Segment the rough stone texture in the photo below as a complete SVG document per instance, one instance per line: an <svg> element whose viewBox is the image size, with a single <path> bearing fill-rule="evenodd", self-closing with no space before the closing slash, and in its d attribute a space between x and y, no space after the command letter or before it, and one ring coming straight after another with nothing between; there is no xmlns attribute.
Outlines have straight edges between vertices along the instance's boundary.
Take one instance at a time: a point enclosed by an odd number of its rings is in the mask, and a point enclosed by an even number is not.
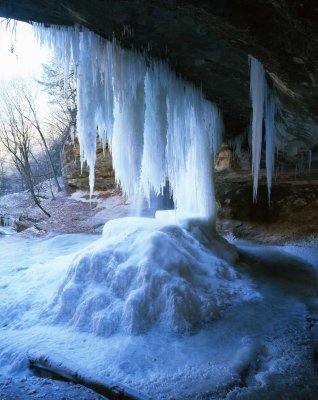
<svg viewBox="0 0 318 400"><path fill-rule="evenodd" d="M216 174L216 194L218 210L218 230L223 234L230 233L237 237L246 238L259 241L276 243L318 235L318 223L317 219L318 207L318 174L301 173L295 176L295 172L287 171L273 182L270 205L268 201L268 195L265 174L261 175L257 203L253 203L252 194L252 178L250 172L240 170L236 171L225 170Z"/></svg>
<svg viewBox="0 0 318 400"><path fill-rule="evenodd" d="M74 142L70 141L66 142L63 149L62 158L62 174L66 181L67 185L71 188L79 190L89 190L89 174L88 169L85 163L81 172L80 151L80 147L77 137ZM116 187L114 171L112 167L112 158L107 147L104 152L99 140L97 138L97 149L95 169L95 179L94 190L100 191L107 190L111 190Z"/></svg>
<svg viewBox="0 0 318 400"><path fill-rule="evenodd" d="M223 145L220 151L217 156L217 157L215 161L215 171L219 172L222 171L234 169L238 166L238 163L232 150L229 146Z"/></svg>
<svg viewBox="0 0 318 400"><path fill-rule="evenodd" d="M110 39L115 36L122 46L130 48L146 49L150 55L166 59L174 69L184 77L201 85L208 98L216 102L224 112L226 131L228 137L238 134L249 124L251 107L249 96L249 84L247 55L251 54L256 57L264 64L270 81L278 97L281 108L282 132L282 140L300 149L305 150L318 144L317 124L318 112L318 8L315 2L310 0L183 0L140 0L136 1L120 0L6 0L0 2L0 15L25 20L30 20L56 24L82 24L99 34Z"/></svg>

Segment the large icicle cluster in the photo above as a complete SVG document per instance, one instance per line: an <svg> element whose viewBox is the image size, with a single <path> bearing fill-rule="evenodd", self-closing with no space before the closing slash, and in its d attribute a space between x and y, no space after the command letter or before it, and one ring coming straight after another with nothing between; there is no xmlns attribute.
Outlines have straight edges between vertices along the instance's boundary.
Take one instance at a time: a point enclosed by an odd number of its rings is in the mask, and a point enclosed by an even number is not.
<svg viewBox="0 0 318 400"><path fill-rule="evenodd" d="M272 175L274 167L275 139L276 134L275 123L276 104L275 99L268 87L265 76L265 71L263 66L258 60L251 56L249 56L250 66L250 93L252 101L253 114L252 117L252 161L253 183L253 199L255 203L257 198L258 180L260 168L262 145L263 117L265 121L266 157L266 168L267 178L268 196L270 201L272 179Z"/></svg>
<svg viewBox="0 0 318 400"><path fill-rule="evenodd" d="M216 106L204 99L200 90L178 78L165 63L158 61L146 62L145 57L136 51L127 51L84 28L51 27L47 28L41 25L35 25L36 32L42 42L48 43L55 48L59 59L64 59L66 79L68 74L69 66L73 62L76 71L78 92L78 131L82 162L86 160L90 168L90 183L92 191L94 180L95 148L97 127L103 141L108 141L112 154L113 163L117 180L128 197L136 196L141 192L150 201L150 192L160 193L168 179L176 207L180 212L206 218L213 219L215 212L213 184L213 156L220 144L222 132L222 119Z"/></svg>

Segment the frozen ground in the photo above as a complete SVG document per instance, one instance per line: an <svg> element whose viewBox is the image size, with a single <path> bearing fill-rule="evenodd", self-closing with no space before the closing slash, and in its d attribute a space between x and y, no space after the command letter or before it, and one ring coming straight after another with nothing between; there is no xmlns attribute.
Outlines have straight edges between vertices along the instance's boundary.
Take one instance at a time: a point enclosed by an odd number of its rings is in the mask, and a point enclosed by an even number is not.
<svg viewBox="0 0 318 400"><path fill-rule="evenodd" d="M162 329L166 324L153 324L137 334L131 334L120 328L108 336L94 334L84 325L52 319L57 313L49 307L59 290L75 286L76 280L68 279L76 260L89 259L94 254L105 256L105 247L100 254L101 240L100 235L70 234L40 238L28 238L12 235L0 236L0 375L0 396L7 399L54 398L73 398L94 399L98 397L73 385L52 383L33 377L28 369L28 355L44 354L81 373L128 386L154 399L316 399L318 395L317 365L318 353L317 279L318 259L317 242L313 237L309 243L295 243L279 247L256 245L249 242L231 240L237 247L240 260L234 268L220 263L227 275L210 275L217 282L215 300L221 299L235 287L236 291L227 303L215 304L216 313L210 321L184 332ZM114 254L122 258L127 248L120 248L113 238ZM140 238L130 231L130 245L134 247L140 243ZM160 242L164 259L169 259L171 252L165 251L168 242ZM87 274L88 284L84 296L97 286ZM203 283L204 262L194 279ZM184 238L186 244L180 246L182 253L185 247L190 254L193 250ZM135 261L128 257L125 267ZM157 235L147 233L157 242ZM13 391L22 388L22 393Z"/></svg>
<svg viewBox="0 0 318 400"><path fill-rule="evenodd" d="M0 375L0 399L7 400L33 400L37 399L52 400L50 399L59 400L105 400L105 397L97 394L91 390L83 387L83 386L67 382L57 381L49 379L34 377L36 376L26 377L9 377Z"/></svg>
<svg viewBox="0 0 318 400"><path fill-rule="evenodd" d="M44 235L48 233L81 233L79 232L94 233L101 232L105 222L111 219L125 217L131 213L131 205L126 203L123 199L118 190L103 192L95 191L90 200L89 192L79 191L73 193L69 193L64 190L58 193L54 186L54 200L49 189L48 181L41 184L42 206L50 213L51 217L49 218L33 203L27 191L0 196L0 214L7 222L10 218L11 221L17 220L21 229L25 229L24 234L35 235ZM62 179L60 180L61 187L63 185ZM0 235L2 228L0 227Z"/></svg>

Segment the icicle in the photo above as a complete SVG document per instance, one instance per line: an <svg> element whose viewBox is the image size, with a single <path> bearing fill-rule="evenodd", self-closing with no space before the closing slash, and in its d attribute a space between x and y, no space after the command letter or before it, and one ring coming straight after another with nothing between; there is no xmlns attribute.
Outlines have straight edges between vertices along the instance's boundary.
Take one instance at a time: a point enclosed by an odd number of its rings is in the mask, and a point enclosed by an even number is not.
<svg viewBox="0 0 318 400"><path fill-rule="evenodd" d="M92 195L94 180L94 167L96 159L96 133L100 136L104 147L108 141L110 148L117 181L128 197L135 197L141 192L150 202L150 192L161 193L168 180L178 212L208 219L213 222L215 215L213 176L213 157L220 147L223 130L223 120L216 106L204 99L201 90L177 77L165 63L154 61L149 66L141 54L119 48L115 42L109 43L86 29L53 27L48 30L41 25L35 25L40 41L44 41L55 47L58 54L65 59L65 50L71 55L77 77L78 127L78 135L81 148L81 160L88 162L90 177L90 191ZM66 70L70 61L66 57Z"/></svg>
<svg viewBox="0 0 318 400"><path fill-rule="evenodd" d="M242 146L245 141L247 136L248 136L248 132L244 131L239 135L235 137L233 141L229 142L229 144L233 147L234 153L238 160L240 160L242 152Z"/></svg>
<svg viewBox="0 0 318 400"><path fill-rule="evenodd" d="M266 170L267 178L268 200L270 205L271 190L272 182L272 177L274 169L275 144L276 139L275 120L276 106L275 99L269 89L267 89L267 96L265 106L265 128L266 150Z"/></svg>
<svg viewBox="0 0 318 400"><path fill-rule="evenodd" d="M308 150L308 171L309 175L311 173L312 157L312 150L310 150L312 149Z"/></svg>
<svg viewBox="0 0 318 400"><path fill-rule="evenodd" d="M264 108L265 88L266 81L265 80L265 72L261 63L253 57L249 55L250 69L250 93L252 101L253 114L252 119L252 162L253 184L253 201L256 202L257 198L258 181L261 157L262 141L262 129Z"/></svg>
<svg viewBox="0 0 318 400"><path fill-rule="evenodd" d="M300 173L303 171L304 171L304 159L303 152L300 153L299 169Z"/></svg>
<svg viewBox="0 0 318 400"><path fill-rule="evenodd" d="M75 129L74 125L71 125L70 128L69 132L71 139L71 140L74 145L75 135Z"/></svg>

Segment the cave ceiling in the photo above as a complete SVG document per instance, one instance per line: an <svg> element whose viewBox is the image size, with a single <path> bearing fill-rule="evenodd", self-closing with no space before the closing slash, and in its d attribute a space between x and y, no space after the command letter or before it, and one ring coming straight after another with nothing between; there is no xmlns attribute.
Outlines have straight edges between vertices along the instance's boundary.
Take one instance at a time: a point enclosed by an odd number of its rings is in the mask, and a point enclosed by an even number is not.
<svg viewBox="0 0 318 400"><path fill-rule="evenodd" d="M280 134L288 141L301 143L304 150L311 148L318 144L318 5L315 1L277 0L245 0L171 1L77 0L0 0L0 16L26 21L35 21L50 24L71 25L75 23L85 26L104 37L110 39L114 37L123 47L143 50L155 57L167 60L177 73L201 87L206 96L218 104L223 111L227 138L233 137L241 133L249 124L251 109L249 93L248 53L257 58L264 64L267 73L268 81L276 94L280 108L281 130Z"/></svg>

